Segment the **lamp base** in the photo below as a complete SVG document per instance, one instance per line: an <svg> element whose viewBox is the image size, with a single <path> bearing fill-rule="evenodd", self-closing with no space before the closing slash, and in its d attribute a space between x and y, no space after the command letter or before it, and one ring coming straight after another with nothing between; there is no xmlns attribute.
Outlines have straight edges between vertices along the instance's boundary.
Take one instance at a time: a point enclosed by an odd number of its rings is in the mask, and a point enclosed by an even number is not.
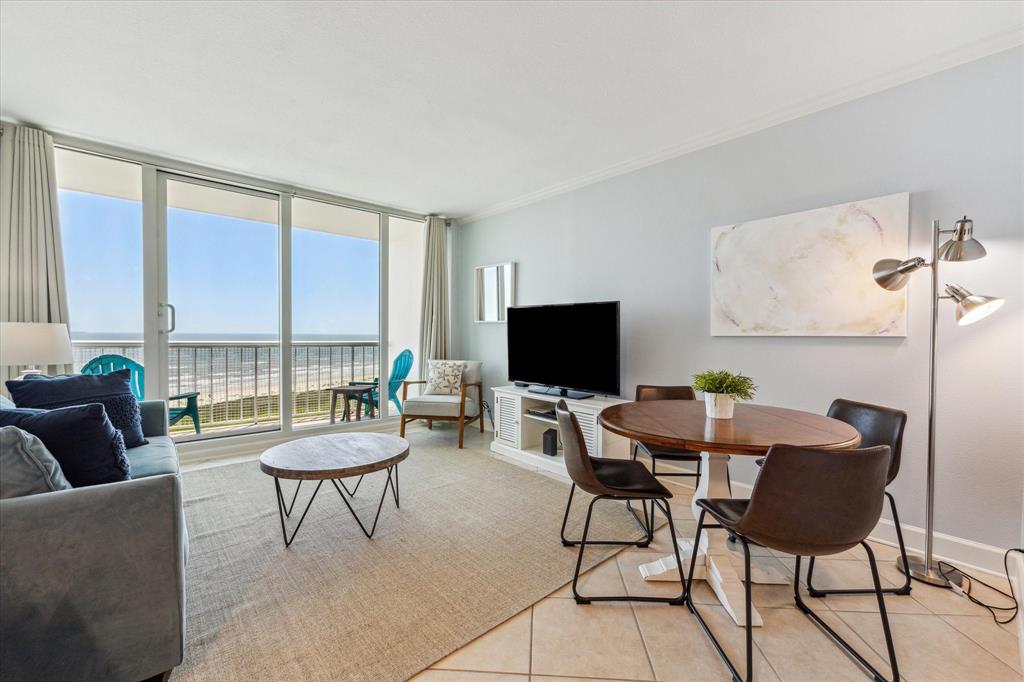
<svg viewBox="0 0 1024 682"><path fill-rule="evenodd" d="M923 557L909 554L908 559L910 574L912 578L925 583L941 587L962 586L963 575L957 569L949 568L944 575L939 569L938 562L933 560L928 566ZM899 570L903 573L904 569L902 560L897 558L896 563Z"/></svg>

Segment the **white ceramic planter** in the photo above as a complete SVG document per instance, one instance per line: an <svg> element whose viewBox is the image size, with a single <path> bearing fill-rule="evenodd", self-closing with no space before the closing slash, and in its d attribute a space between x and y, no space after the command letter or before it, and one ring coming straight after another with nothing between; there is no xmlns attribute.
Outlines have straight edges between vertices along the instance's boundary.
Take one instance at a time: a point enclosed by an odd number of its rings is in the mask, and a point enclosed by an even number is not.
<svg viewBox="0 0 1024 682"><path fill-rule="evenodd" d="M735 401L730 395L710 393L705 393L704 395L707 417L715 419L733 419Z"/></svg>

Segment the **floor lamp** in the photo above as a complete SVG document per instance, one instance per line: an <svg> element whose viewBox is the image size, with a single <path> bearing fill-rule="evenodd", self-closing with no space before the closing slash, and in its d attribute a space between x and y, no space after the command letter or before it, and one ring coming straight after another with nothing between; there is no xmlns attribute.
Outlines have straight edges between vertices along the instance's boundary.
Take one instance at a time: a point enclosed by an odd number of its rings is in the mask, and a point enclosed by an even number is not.
<svg viewBox="0 0 1024 682"><path fill-rule="evenodd" d="M973 222L965 216L956 222L952 230L942 230L938 220L932 222L932 245L931 262L919 257L902 261L895 259L883 259L874 264L873 275L878 286L890 291L897 291L906 286L912 273L927 266L931 268L931 300L929 346L929 384L926 515L926 547L924 557L908 556L910 577L930 584L944 586L961 583L962 575L955 571L941 572L933 556L934 515L935 443L936 419L935 409L936 393L936 337L937 319L940 300L952 300L956 305L956 320L961 326L973 323L992 313L1003 304L1003 299L975 295L957 284L945 284L945 295L939 294L937 265L939 261L955 262L975 260L986 256L986 250L973 236ZM947 235L951 237L940 246L940 235ZM901 560L896 560L900 571L905 570Z"/></svg>

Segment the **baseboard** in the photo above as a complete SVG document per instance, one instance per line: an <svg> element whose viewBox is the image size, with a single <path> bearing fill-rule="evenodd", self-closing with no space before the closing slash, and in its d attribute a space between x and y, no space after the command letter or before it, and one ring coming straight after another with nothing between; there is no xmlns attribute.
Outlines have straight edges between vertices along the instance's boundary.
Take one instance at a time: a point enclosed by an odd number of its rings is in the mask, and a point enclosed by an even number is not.
<svg viewBox="0 0 1024 682"><path fill-rule="evenodd" d="M947 561L963 569L982 572L994 575L1005 576L1005 572L1003 560L1006 550L979 542L942 533L936 532L934 536L933 552L936 559ZM925 529L901 522L904 539L908 553L924 554L925 545ZM880 543L892 546L898 546L894 523L890 519L881 518L869 538ZM748 497L753 486L733 481L732 486L735 497Z"/></svg>

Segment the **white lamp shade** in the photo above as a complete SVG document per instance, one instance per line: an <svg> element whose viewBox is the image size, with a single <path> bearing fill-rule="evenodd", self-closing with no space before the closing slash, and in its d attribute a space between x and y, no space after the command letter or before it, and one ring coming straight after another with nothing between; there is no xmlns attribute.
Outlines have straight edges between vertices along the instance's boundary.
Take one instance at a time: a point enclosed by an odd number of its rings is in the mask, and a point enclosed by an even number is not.
<svg viewBox="0 0 1024 682"><path fill-rule="evenodd" d="M0 322L0 365L13 366L39 366L69 364L73 363L72 346L66 323Z"/></svg>

